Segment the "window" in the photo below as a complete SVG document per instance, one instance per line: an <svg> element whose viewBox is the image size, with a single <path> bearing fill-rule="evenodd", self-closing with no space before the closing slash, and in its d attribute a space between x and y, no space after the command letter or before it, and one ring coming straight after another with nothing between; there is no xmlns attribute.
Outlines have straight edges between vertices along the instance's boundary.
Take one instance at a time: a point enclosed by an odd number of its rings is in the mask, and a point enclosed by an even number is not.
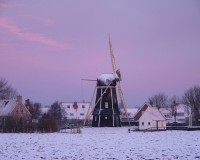
<svg viewBox="0 0 200 160"><path fill-rule="evenodd" d="M70 113L70 116L74 116L74 114L72 113Z"/></svg>
<svg viewBox="0 0 200 160"><path fill-rule="evenodd" d="M105 108L108 108L108 102L105 102Z"/></svg>
<svg viewBox="0 0 200 160"><path fill-rule="evenodd" d="M97 116L95 116L95 121L97 121Z"/></svg>
<svg viewBox="0 0 200 160"><path fill-rule="evenodd" d="M18 109L17 108L16 113L18 113Z"/></svg>
<svg viewBox="0 0 200 160"><path fill-rule="evenodd" d="M148 122L149 127L150 126L150 122Z"/></svg>
<svg viewBox="0 0 200 160"><path fill-rule="evenodd" d="M142 122L142 126L144 126L144 122Z"/></svg>
<svg viewBox="0 0 200 160"><path fill-rule="evenodd" d="M70 108L70 105L67 105L67 108Z"/></svg>
<svg viewBox="0 0 200 160"><path fill-rule="evenodd" d="M23 113L24 112L22 108L21 112Z"/></svg>
<svg viewBox="0 0 200 160"><path fill-rule="evenodd" d="M84 113L80 113L81 116L84 116Z"/></svg>
<svg viewBox="0 0 200 160"><path fill-rule="evenodd" d="M104 118L107 119L107 117Z"/></svg>
<svg viewBox="0 0 200 160"><path fill-rule="evenodd" d="M175 116L178 116L183 117L184 115L183 111L182 113L180 112L175 114L177 115Z"/></svg>
<svg viewBox="0 0 200 160"><path fill-rule="evenodd" d="M85 105L82 105L83 110L85 107Z"/></svg>

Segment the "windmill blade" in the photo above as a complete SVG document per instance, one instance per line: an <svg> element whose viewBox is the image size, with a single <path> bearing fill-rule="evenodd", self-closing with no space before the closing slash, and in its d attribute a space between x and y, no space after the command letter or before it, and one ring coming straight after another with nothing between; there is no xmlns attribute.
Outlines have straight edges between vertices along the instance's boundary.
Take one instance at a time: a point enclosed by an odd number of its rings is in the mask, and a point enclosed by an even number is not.
<svg viewBox="0 0 200 160"><path fill-rule="evenodd" d="M110 35L109 36L109 44L111 59L113 70L114 75L117 77L118 83L118 89L122 105L123 105L124 111L127 118L128 118L128 116L125 102L122 90L120 83L121 79L121 74L119 69L117 70L115 59L114 52L112 46Z"/></svg>
<svg viewBox="0 0 200 160"><path fill-rule="evenodd" d="M112 46L110 35L109 36L109 45L110 51L111 61L114 75L115 73L116 75L117 69L115 59L114 52Z"/></svg>
<svg viewBox="0 0 200 160"><path fill-rule="evenodd" d="M93 93L89 106L89 108L88 108L86 116L84 121L84 125L85 125L90 116L91 113L89 112L91 108L94 97L96 89L97 89L97 83L96 83Z"/></svg>
<svg viewBox="0 0 200 160"><path fill-rule="evenodd" d="M122 104L126 117L128 118L128 115L125 102L122 90L121 85L119 80L118 85L118 90Z"/></svg>

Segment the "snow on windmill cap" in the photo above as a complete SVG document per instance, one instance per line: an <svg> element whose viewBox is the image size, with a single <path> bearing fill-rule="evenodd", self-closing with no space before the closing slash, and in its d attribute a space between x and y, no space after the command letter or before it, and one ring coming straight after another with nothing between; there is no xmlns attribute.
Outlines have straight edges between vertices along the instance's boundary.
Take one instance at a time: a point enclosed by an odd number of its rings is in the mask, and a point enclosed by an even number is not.
<svg viewBox="0 0 200 160"><path fill-rule="evenodd" d="M107 85L105 86L112 84L110 85L116 85L116 81L116 79L115 75L111 73L112 74L104 74L100 75L98 79L99 85L104 85L102 86ZM114 80L115 83L113 84L110 83L113 82Z"/></svg>

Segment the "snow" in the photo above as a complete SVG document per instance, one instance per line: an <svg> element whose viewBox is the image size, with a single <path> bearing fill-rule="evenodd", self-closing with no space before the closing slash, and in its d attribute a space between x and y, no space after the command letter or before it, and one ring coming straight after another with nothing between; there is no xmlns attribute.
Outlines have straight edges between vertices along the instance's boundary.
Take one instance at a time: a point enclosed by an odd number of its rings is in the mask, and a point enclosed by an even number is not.
<svg viewBox="0 0 200 160"><path fill-rule="evenodd" d="M130 160L145 159L179 159L183 160L192 159L200 159L200 131L173 131L151 132L134 132L128 133L128 127L122 127L120 128L83 128L81 134L53 133L33 133L29 134L19 133L0 133L0 159L8 160L25 159L45 159L49 160L53 159L70 160L83 160L106 159Z"/></svg>
<svg viewBox="0 0 200 160"><path fill-rule="evenodd" d="M104 74L100 75L98 79L100 81L104 83L102 84L109 85L110 83L110 82L116 79L114 75L112 74Z"/></svg>

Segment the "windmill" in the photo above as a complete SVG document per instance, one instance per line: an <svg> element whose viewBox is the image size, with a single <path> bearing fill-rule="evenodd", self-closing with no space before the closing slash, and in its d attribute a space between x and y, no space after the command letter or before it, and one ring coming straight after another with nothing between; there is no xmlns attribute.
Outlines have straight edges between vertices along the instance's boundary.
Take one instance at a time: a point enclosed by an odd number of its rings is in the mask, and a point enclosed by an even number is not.
<svg viewBox="0 0 200 160"><path fill-rule="evenodd" d="M128 118L124 99L120 83L121 79L120 69L117 70L111 40L109 35L109 44L111 60L113 69L113 73L109 74L103 74L98 77L96 81L97 81L93 94L88 111L87 112L84 124L85 125L90 116L93 115L93 119L92 124L93 127L117 127L121 126L120 117L120 111L118 105L116 87L117 86L121 101L122 105L123 105L124 111ZM95 93L96 91L96 99L95 104L92 110L91 109L92 104Z"/></svg>

